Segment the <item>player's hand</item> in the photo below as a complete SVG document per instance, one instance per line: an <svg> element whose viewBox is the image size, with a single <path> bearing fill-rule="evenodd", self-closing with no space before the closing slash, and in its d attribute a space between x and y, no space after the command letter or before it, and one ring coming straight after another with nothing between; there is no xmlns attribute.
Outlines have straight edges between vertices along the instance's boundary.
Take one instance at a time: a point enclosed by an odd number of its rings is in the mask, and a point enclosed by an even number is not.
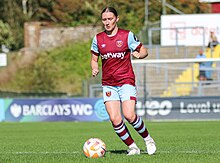
<svg viewBox="0 0 220 163"><path fill-rule="evenodd" d="M99 71L98 69L92 69L92 76L95 77L98 75Z"/></svg>
<svg viewBox="0 0 220 163"><path fill-rule="evenodd" d="M135 51L131 54L136 58L140 58L140 53L136 51Z"/></svg>

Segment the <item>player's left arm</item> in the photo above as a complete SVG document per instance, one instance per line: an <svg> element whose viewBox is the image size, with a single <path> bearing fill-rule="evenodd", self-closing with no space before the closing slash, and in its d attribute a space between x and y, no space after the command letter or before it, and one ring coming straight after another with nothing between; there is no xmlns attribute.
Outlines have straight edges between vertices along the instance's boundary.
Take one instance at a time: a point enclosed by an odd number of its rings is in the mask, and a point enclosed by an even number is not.
<svg viewBox="0 0 220 163"><path fill-rule="evenodd" d="M148 55L148 49L146 48L142 45L139 50L136 50L131 54L135 57L141 59L146 58Z"/></svg>
<svg viewBox="0 0 220 163"><path fill-rule="evenodd" d="M131 54L135 57L141 59L142 59L148 56L148 49L143 46L142 44L132 32L129 32L128 37L128 45L131 50Z"/></svg>

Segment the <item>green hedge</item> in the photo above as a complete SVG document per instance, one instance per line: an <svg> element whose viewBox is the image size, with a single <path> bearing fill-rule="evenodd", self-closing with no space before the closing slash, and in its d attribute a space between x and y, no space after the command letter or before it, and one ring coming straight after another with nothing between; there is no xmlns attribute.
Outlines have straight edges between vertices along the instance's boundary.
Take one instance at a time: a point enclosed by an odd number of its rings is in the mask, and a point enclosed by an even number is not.
<svg viewBox="0 0 220 163"><path fill-rule="evenodd" d="M27 92L40 94L61 93L66 94L70 96L83 96L82 88L82 84L84 80L88 80L91 76L90 59L90 42L85 42L83 43L70 43L60 47L51 50L43 52L39 54L34 62L34 64L23 66L23 68L18 69L15 76L3 86L0 86L0 90L4 90L12 92Z"/></svg>

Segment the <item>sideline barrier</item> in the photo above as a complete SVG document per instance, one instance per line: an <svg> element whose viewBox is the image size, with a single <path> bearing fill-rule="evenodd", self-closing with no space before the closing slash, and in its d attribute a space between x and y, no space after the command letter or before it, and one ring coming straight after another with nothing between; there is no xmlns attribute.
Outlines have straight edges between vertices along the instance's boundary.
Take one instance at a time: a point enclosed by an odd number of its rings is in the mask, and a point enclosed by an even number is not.
<svg viewBox="0 0 220 163"><path fill-rule="evenodd" d="M108 121L109 117L107 113L102 98L52 98L44 99L40 98L38 99L0 99L0 121L13 122L55 121ZM145 101L137 101L136 110L137 108L137 114L148 120L199 120L220 119L220 96L211 97L187 97L165 98L152 98Z"/></svg>
<svg viewBox="0 0 220 163"><path fill-rule="evenodd" d="M0 99L0 121L21 122L45 121L104 121L110 119L106 111L105 112L105 107L102 99L96 98L54 98L44 99L41 98L37 99Z"/></svg>
<svg viewBox="0 0 220 163"><path fill-rule="evenodd" d="M216 120L220 120L220 96L192 97L188 96L190 97L186 97L164 98L154 98L148 99L145 103L139 102L137 104L137 114L140 116L144 116L148 120Z"/></svg>

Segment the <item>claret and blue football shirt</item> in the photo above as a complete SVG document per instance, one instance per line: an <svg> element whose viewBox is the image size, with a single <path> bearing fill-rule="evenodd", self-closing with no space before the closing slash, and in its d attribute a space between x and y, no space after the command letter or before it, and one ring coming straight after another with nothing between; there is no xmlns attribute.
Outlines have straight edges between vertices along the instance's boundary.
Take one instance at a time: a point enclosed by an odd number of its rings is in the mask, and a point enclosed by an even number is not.
<svg viewBox="0 0 220 163"><path fill-rule="evenodd" d="M131 31L120 29L118 29L117 34L113 36L109 37L105 32L102 32L96 35L93 39L91 47L91 53L100 57L102 61L102 84L103 86L107 85L112 86L120 86L124 84L129 84L135 86L135 77L132 66L130 56L131 52L136 51L134 50L139 51L142 45L142 44Z"/></svg>

